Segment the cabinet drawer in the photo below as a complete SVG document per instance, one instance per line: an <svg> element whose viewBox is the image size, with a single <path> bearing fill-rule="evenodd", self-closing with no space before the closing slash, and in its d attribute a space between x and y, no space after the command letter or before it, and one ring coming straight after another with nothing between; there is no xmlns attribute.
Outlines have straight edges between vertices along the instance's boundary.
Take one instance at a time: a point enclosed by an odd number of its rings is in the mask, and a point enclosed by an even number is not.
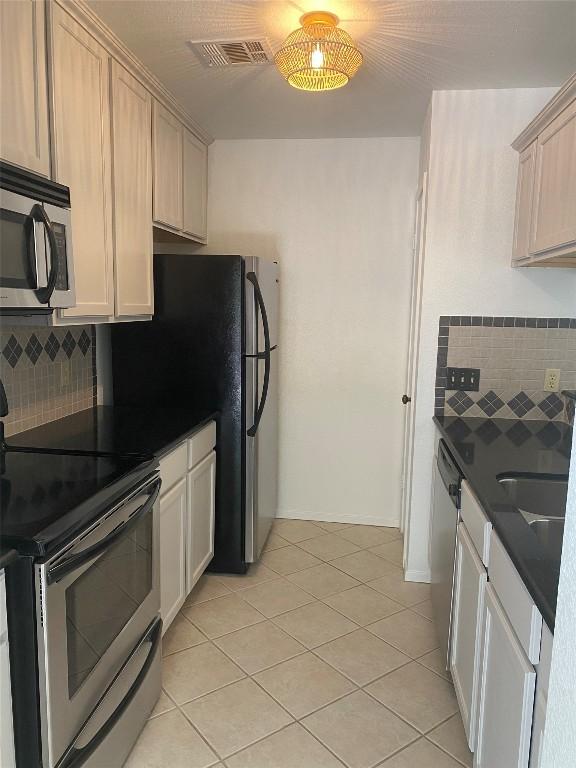
<svg viewBox="0 0 576 768"><path fill-rule="evenodd" d="M216 423L212 421L198 433L188 440L188 469L192 469L196 465L213 450L216 444Z"/></svg>
<svg viewBox="0 0 576 768"><path fill-rule="evenodd" d="M538 664L540 656L540 648L542 628L542 618L531 597L523 583L516 569L495 532L491 531L489 579L527 656L532 664Z"/></svg>
<svg viewBox="0 0 576 768"><path fill-rule="evenodd" d="M187 469L187 445L185 440L175 449L165 456L161 458L159 463L162 482L161 494L164 494L178 481L185 477Z"/></svg>
<svg viewBox="0 0 576 768"><path fill-rule="evenodd" d="M466 527L466 529L484 565L488 568L490 549L490 537L492 526L480 504L470 487L467 481L463 480L461 488L461 517Z"/></svg>

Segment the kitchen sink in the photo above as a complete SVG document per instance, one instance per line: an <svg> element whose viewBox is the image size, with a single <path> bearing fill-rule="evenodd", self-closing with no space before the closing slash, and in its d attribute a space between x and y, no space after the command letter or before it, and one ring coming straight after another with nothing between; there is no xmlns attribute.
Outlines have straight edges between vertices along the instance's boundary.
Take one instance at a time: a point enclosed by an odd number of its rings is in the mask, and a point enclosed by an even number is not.
<svg viewBox="0 0 576 768"><path fill-rule="evenodd" d="M564 526L564 518L557 518L555 519L540 519L528 521L531 529L545 548L554 559L559 561L561 557L563 540Z"/></svg>
<svg viewBox="0 0 576 768"><path fill-rule="evenodd" d="M543 519L564 519L566 504L568 480L567 476L538 474L516 474L502 475L498 477L498 482L508 495L512 503L523 513Z"/></svg>

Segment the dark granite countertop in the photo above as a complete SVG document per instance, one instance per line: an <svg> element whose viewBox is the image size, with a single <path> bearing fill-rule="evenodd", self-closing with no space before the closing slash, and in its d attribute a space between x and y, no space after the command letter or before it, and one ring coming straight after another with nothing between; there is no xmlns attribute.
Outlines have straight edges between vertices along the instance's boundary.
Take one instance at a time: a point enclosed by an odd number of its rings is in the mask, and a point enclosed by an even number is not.
<svg viewBox="0 0 576 768"><path fill-rule="evenodd" d="M560 562L559 558L547 549L535 534L498 482L498 476L509 473L542 473L568 476L573 428L558 422L504 420L500 419L446 417L434 417L435 422L447 444L450 451L483 506L497 533L549 628L554 629Z"/></svg>
<svg viewBox="0 0 576 768"><path fill-rule="evenodd" d="M116 406L97 406L19 434L7 439L8 445L21 446L31 446L40 450L52 449L120 454L133 454L145 457L159 457L168 452L180 442L196 433L212 419L217 418L217 413L211 410L198 408L147 408Z"/></svg>
<svg viewBox="0 0 576 768"><path fill-rule="evenodd" d="M0 545L0 571L12 563L19 556L16 550L7 546Z"/></svg>

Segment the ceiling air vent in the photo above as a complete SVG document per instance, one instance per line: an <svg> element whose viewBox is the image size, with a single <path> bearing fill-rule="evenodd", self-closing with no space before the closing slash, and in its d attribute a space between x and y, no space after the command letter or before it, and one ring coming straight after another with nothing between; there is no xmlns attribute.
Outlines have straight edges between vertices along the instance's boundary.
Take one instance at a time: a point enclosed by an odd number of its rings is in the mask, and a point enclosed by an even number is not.
<svg viewBox="0 0 576 768"><path fill-rule="evenodd" d="M242 64L267 64L273 61L273 55L269 43L265 40L229 40L225 41L191 41L187 43L206 67L224 67Z"/></svg>

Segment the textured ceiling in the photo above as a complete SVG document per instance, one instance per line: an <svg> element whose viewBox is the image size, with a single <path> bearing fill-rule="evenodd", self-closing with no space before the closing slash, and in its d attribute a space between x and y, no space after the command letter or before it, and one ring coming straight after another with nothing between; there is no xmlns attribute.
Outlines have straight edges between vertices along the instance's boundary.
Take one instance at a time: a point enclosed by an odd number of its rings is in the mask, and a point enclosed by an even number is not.
<svg viewBox="0 0 576 768"><path fill-rule="evenodd" d="M431 90L543 86L559 84L576 70L576 0L510 0L504 3L488 0L424 0L417 2L374 0L353 3L342 0L143 0L88 0L90 6L152 71L210 134L217 138L346 137L418 135ZM316 95L291 89L272 65L260 66L243 65L224 69L205 69L187 45L188 40L267 37L276 52L303 12L322 8L339 14L342 26L355 38L366 59L357 76L343 89Z"/></svg>

